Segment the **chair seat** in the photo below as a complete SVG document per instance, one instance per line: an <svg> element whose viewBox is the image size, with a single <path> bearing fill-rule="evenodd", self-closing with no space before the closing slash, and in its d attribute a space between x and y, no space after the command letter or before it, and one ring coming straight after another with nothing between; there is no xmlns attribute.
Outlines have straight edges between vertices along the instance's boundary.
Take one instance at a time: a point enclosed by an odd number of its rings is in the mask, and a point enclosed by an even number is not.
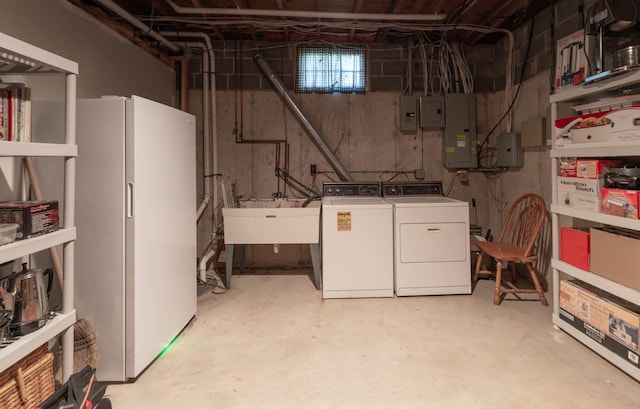
<svg viewBox="0 0 640 409"><path fill-rule="evenodd" d="M488 255L501 260L520 262L533 262L538 258L535 255L525 256L526 248L513 245L514 244L495 242L479 242L475 245L482 251Z"/></svg>
<svg viewBox="0 0 640 409"><path fill-rule="evenodd" d="M475 284L480 274L488 275L495 279L494 296L494 304L499 305L504 295L522 293L536 293L543 305L548 306L546 298L533 264L538 258L535 253L539 250L537 246L539 235L546 216L546 206L542 197L535 194L525 194L518 198L512 205L504 220L500 234L496 241L492 242L479 241L475 244L479 250L472 279ZM517 278L516 263L524 264L531 278L534 288L520 287L516 286ZM495 271L490 271L483 269L483 259L486 255L495 259ZM511 274L511 280L503 280L503 270L505 266Z"/></svg>

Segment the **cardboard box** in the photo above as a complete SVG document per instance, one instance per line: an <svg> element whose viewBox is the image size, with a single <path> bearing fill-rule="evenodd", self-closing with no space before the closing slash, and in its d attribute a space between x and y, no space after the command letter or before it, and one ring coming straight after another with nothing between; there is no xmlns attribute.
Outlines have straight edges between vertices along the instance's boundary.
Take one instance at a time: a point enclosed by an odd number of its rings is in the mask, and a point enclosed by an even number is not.
<svg viewBox="0 0 640 409"><path fill-rule="evenodd" d="M595 179L599 177L603 177L604 173L611 168L618 168L622 167L622 162L619 160L586 159L577 159L576 164L576 177L582 178Z"/></svg>
<svg viewBox="0 0 640 409"><path fill-rule="evenodd" d="M640 361L638 344L640 329L640 307L628 302L579 280L562 280L560 284L559 311L561 319L569 323L583 333L613 352L640 368Z"/></svg>
<svg viewBox="0 0 640 409"><path fill-rule="evenodd" d="M565 177L559 176L557 182L558 200L560 204L577 209L590 211L599 212L601 204L600 195L604 182L602 178L594 179L588 179L573 177Z"/></svg>
<svg viewBox="0 0 640 409"><path fill-rule="evenodd" d="M25 239L58 230L59 228L59 210L57 201L14 201L10 202L0 202L0 223L16 223L19 225L16 237L18 239Z"/></svg>
<svg viewBox="0 0 640 409"><path fill-rule="evenodd" d="M564 227L560 229L560 258L561 260L581 269L586 271L590 271L589 265L590 245L590 235L588 230Z"/></svg>
<svg viewBox="0 0 640 409"><path fill-rule="evenodd" d="M633 190L628 190L613 188L602 188L601 195L601 212L612 215L634 219L638 219L638 195L639 191Z"/></svg>
<svg viewBox="0 0 640 409"><path fill-rule="evenodd" d="M559 158L558 163L559 168L558 169L558 176L567 177L577 177L577 158L573 157L569 157L565 158Z"/></svg>
<svg viewBox="0 0 640 409"><path fill-rule="evenodd" d="M615 282L640 292L640 275L638 271L638 258L640 255L640 233L626 229L605 227L607 228L590 228L590 271Z"/></svg>
<svg viewBox="0 0 640 409"><path fill-rule="evenodd" d="M562 38L557 41L555 87L558 92L581 85L589 74L589 61L595 61L595 38L592 36L585 36L584 30L579 30L570 35Z"/></svg>
<svg viewBox="0 0 640 409"><path fill-rule="evenodd" d="M559 119L555 122L554 148L585 147L631 146L640 144L640 105L633 105L627 107L591 113Z"/></svg>

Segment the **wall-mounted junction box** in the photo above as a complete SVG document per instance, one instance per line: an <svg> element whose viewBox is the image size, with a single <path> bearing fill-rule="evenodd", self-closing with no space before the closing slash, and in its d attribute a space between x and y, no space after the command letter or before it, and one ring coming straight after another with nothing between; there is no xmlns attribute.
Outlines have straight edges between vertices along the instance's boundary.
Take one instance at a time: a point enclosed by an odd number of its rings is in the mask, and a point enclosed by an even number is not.
<svg viewBox="0 0 640 409"><path fill-rule="evenodd" d="M417 123L418 119L417 110L418 107L417 102L417 97L404 95L400 97L399 127L399 130L404 132L411 131L417 131Z"/></svg>
<svg viewBox="0 0 640 409"><path fill-rule="evenodd" d="M445 94L445 123L443 147L443 161L446 168L454 169L477 168L478 164L477 152L478 144L476 125L476 112L475 97L471 94Z"/></svg>
<svg viewBox="0 0 640 409"><path fill-rule="evenodd" d="M523 148L532 147L546 146L548 137L546 117L535 117L530 119L523 121L521 128L521 142Z"/></svg>
<svg viewBox="0 0 640 409"><path fill-rule="evenodd" d="M501 167L520 167L524 165L524 150L522 146L521 137L519 133L507 133L498 136L497 147L497 157L496 166Z"/></svg>
<svg viewBox="0 0 640 409"><path fill-rule="evenodd" d="M445 128L445 100L443 95L440 96L423 96L419 98L419 124L420 128Z"/></svg>

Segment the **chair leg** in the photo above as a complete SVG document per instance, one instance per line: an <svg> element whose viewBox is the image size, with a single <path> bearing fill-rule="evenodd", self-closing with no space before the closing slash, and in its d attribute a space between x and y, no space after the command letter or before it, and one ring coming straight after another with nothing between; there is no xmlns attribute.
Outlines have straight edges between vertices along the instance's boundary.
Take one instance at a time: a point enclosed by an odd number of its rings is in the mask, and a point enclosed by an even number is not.
<svg viewBox="0 0 640 409"><path fill-rule="evenodd" d="M472 280L473 283L477 282L479 274L479 272L481 268L482 260L483 256L483 252L480 252L476 261L476 265L473 273Z"/></svg>
<svg viewBox="0 0 640 409"><path fill-rule="evenodd" d="M496 260L496 276L495 280L494 299L494 304L496 305L500 305L501 301L501 282L502 268L502 264L501 260Z"/></svg>
<svg viewBox="0 0 640 409"><path fill-rule="evenodd" d="M526 263L528 269L530 274L536 290L539 296L541 302L544 306L548 306L548 302L547 301L536 273L533 267L532 263Z"/></svg>

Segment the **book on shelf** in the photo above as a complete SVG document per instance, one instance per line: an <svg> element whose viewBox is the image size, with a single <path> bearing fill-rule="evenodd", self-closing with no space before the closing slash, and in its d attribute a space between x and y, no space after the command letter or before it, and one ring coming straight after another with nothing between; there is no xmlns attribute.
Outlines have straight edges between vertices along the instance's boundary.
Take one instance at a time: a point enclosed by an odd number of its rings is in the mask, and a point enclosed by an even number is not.
<svg viewBox="0 0 640 409"><path fill-rule="evenodd" d="M31 142L31 92L30 88L21 83L4 83L0 82L0 141Z"/></svg>

